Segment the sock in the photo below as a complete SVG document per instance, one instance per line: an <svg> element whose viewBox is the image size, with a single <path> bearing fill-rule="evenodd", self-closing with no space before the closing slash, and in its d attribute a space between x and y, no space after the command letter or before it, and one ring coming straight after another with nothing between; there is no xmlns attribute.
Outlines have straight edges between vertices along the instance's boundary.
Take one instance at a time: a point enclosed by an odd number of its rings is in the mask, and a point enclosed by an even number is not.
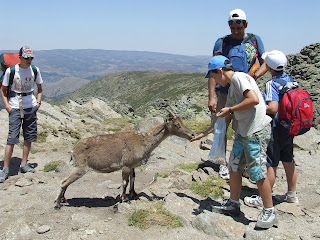
<svg viewBox="0 0 320 240"><path fill-rule="evenodd" d="M270 208L264 208L265 210L272 211L270 210L274 211L274 207Z"/></svg>
<svg viewBox="0 0 320 240"><path fill-rule="evenodd" d="M296 197L296 191L292 192L294 191L288 191L287 194L288 197L292 198Z"/></svg>
<svg viewBox="0 0 320 240"><path fill-rule="evenodd" d="M28 164L25 162L21 162L20 168L21 167L26 166Z"/></svg>
<svg viewBox="0 0 320 240"><path fill-rule="evenodd" d="M240 202L232 199L230 197L230 202L233 203L238 204L236 205L240 206Z"/></svg>

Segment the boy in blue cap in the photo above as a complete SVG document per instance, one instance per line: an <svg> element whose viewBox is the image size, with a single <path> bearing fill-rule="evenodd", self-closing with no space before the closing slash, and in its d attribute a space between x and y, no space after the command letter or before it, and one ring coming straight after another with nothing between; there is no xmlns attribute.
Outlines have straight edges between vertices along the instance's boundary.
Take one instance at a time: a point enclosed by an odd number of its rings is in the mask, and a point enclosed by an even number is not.
<svg viewBox="0 0 320 240"><path fill-rule="evenodd" d="M246 73L240 72L234 72L231 62L227 57L221 55L212 57L209 63L206 78L214 78L216 82L223 86L230 84L226 105L215 115L218 117L225 117L227 123L231 120L232 114L238 122L238 126L232 151L229 160L230 182L230 198L220 206L213 206L212 210L235 216L240 215L240 195L242 184L242 172L244 167L247 166L247 170L251 180L256 181L261 198L262 196L264 208L256 224L256 228L261 228L266 229L278 224L278 222L272 200L271 187L267 175L267 169L266 165L267 161L266 152L268 143L270 139L270 125L271 119L266 113L266 106L262 95L254 79ZM192 139L192 141L200 139L213 131L212 127L207 130L196 137Z"/></svg>

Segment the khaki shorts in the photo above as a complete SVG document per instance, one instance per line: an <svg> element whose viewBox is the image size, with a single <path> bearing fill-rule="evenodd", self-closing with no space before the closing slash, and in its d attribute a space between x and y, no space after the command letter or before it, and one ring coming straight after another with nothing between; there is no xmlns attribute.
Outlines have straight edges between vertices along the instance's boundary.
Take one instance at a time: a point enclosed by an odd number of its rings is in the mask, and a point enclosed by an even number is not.
<svg viewBox="0 0 320 240"><path fill-rule="evenodd" d="M242 172L245 166L247 166L247 171L252 181L257 181L267 177L267 156L266 154L268 143L270 139L271 126L270 127L270 123L261 130L251 135L243 138L240 134L236 134L232 151L230 155L229 162L229 170L231 171Z"/></svg>
<svg viewBox="0 0 320 240"><path fill-rule="evenodd" d="M24 139L25 142L36 142L37 138L37 110L38 110L37 106L35 106L31 108L24 109L24 118L22 119L21 120L20 109L16 109L12 108L9 114L9 131L7 140L7 144L11 145L12 144L17 144L19 143L19 139L21 127L22 127Z"/></svg>

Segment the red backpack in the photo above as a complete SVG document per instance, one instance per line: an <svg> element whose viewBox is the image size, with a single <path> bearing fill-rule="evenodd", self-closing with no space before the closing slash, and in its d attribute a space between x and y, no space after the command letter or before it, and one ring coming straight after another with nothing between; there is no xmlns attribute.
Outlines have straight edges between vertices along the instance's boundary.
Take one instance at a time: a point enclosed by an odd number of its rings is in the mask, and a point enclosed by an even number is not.
<svg viewBox="0 0 320 240"><path fill-rule="evenodd" d="M277 127L279 127L283 133L295 136L303 134L310 130L313 122L313 106L312 101L308 93L304 90L298 87L298 82L288 82L283 88L280 93L280 98L278 118L276 120Z"/></svg>
<svg viewBox="0 0 320 240"><path fill-rule="evenodd" d="M19 52L15 52L17 53L4 53L0 55L0 70L4 72L3 73L0 79L0 87L1 87L4 75L7 68L15 65L19 63L20 63Z"/></svg>

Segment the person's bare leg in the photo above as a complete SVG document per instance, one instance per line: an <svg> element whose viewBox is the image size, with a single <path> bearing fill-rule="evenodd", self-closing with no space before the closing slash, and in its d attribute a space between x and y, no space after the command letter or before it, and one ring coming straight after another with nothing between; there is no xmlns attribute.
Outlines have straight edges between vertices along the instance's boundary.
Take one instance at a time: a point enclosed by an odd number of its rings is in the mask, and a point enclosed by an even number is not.
<svg viewBox="0 0 320 240"><path fill-rule="evenodd" d="M28 159L28 158L31 148L32 143L30 142L24 142L23 149L22 163L26 163Z"/></svg>
<svg viewBox="0 0 320 240"><path fill-rule="evenodd" d="M264 208L272 208L273 206L272 195L270 183L267 177L257 181L256 183L261 197L263 201Z"/></svg>
<svg viewBox="0 0 320 240"><path fill-rule="evenodd" d="M8 168L9 167L13 152L14 148L14 144L10 144L6 145L5 149L4 164L4 168Z"/></svg>

